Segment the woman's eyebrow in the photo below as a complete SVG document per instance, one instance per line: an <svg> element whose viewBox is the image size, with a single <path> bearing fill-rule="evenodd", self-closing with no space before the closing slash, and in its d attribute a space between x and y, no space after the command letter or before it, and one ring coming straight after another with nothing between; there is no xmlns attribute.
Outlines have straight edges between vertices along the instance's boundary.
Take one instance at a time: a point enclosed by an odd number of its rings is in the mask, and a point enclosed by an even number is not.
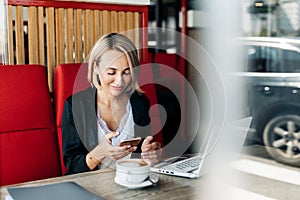
<svg viewBox="0 0 300 200"><path fill-rule="evenodd" d="M108 67L105 69L112 70L118 70L116 68L112 67Z"/></svg>
<svg viewBox="0 0 300 200"><path fill-rule="evenodd" d="M114 70L115 71L119 69L113 67L113 66L105 68L108 70ZM123 71L130 70L130 67L128 67L123 70Z"/></svg>
<svg viewBox="0 0 300 200"><path fill-rule="evenodd" d="M123 71L130 70L130 67L128 67L123 70Z"/></svg>

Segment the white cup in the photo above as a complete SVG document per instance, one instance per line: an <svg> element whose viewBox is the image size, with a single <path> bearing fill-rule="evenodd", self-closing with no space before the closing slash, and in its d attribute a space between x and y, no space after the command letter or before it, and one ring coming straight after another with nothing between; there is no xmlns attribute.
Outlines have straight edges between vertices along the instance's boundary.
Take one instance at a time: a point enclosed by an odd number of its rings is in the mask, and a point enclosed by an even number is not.
<svg viewBox="0 0 300 200"><path fill-rule="evenodd" d="M142 159L121 159L116 162L116 178L121 181L126 183L133 184L137 184L141 183L145 180L146 180L150 173L150 162L147 161Z"/></svg>

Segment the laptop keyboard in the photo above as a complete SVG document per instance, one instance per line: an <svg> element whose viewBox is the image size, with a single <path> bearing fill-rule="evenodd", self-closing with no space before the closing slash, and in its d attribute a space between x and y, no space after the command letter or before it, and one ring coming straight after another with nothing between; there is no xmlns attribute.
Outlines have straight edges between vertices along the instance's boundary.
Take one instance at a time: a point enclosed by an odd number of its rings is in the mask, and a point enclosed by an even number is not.
<svg viewBox="0 0 300 200"><path fill-rule="evenodd" d="M197 157L192 157L175 163L162 167L161 169L169 171L185 172L189 172L197 169L199 166L201 159L199 156L195 156Z"/></svg>

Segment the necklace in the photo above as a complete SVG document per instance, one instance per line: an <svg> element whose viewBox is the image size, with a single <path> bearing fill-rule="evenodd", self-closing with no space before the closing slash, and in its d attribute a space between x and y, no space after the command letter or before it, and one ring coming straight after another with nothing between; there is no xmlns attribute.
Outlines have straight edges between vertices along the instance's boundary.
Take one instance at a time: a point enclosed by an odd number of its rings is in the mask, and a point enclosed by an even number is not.
<svg viewBox="0 0 300 200"><path fill-rule="evenodd" d="M113 131L117 131L121 132L121 131L124 127L129 117L130 111L130 105L129 101L125 107L124 105L125 110L124 114L122 116L118 117L118 119L112 115L112 117L108 118L104 118L108 116L104 116L102 111L102 115L101 112L98 108L97 119L98 117L98 122L101 127L105 132L106 133Z"/></svg>

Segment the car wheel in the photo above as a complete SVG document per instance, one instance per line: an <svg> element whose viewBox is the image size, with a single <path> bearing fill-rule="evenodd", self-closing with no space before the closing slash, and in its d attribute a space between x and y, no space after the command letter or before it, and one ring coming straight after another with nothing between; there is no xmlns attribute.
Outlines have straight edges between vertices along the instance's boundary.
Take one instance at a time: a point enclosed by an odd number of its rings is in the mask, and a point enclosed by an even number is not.
<svg viewBox="0 0 300 200"><path fill-rule="evenodd" d="M290 165L296 166L300 166L300 116L293 114L286 114L284 115L276 116L269 121L264 128L263 137L264 144L267 146L266 150L276 161Z"/></svg>

